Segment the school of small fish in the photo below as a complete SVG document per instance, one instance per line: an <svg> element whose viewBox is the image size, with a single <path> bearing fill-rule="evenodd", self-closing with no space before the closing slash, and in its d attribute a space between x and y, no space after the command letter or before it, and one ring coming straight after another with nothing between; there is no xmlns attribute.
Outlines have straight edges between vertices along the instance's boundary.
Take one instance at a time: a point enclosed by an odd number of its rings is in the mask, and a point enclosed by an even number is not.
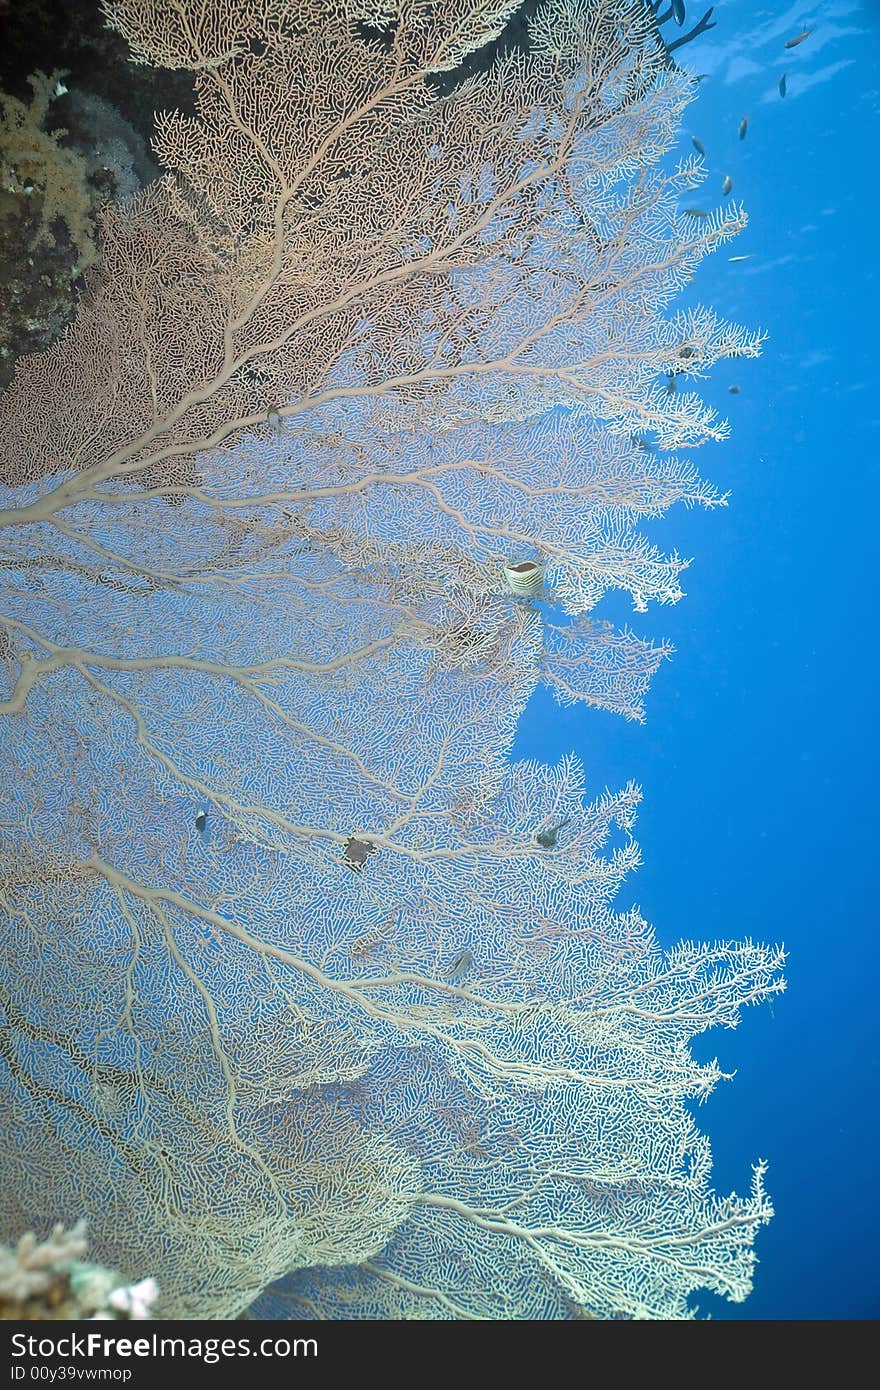
<svg viewBox="0 0 880 1390"><path fill-rule="evenodd" d="M784 50L792 50L804 43L815 30L809 27L785 41ZM677 25L683 27L685 20L685 6L683 0L671 0L671 14ZM711 215L707 210L697 207L683 209L685 215L693 219L706 219ZM706 146L697 135L691 134L691 143L702 160L707 158ZM738 126L738 139L744 142L749 129L749 115L743 115ZM777 87L780 98L785 98L788 90L787 71L779 76ZM722 196L728 197L733 190L733 180L729 172L724 178L721 187ZM675 373L668 373L666 394L673 394L676 389ZM749 253L727 257L730 263L738 263L750 259ZM730 394L740 394L741 388L737 383L727 387ZM642 439L631 435L633 442L644 448ZM708 74L700 74L695 81L702 81Z"/></svg>
<svg viewBox="0 0 880 1390"><path fill-rule="evenodd" d="M784 47L788 50L793 49L803 43L813 32L813 28L806 28L798 34L786 41ZM672 3L672 15L680 27L685 21L685 7L681 0L678 4ZM697 135L691 135L692 146L703 159L707 157L705 145ZM745 140L749 127L749 116L744 114L739 123L738 136L740 141ZM787 91L787 73L783 72L778 80L778 91L781 98L785 98ZM733 180L729 174L724 177L722 185L722 195L726 197L733 191ZM686 214L694 218L708 217L708 213L700 208L685 209ZM746 257L729 257L731 261L746 259ZM696 80L701 80L707 75L703 74Z"/></svg>

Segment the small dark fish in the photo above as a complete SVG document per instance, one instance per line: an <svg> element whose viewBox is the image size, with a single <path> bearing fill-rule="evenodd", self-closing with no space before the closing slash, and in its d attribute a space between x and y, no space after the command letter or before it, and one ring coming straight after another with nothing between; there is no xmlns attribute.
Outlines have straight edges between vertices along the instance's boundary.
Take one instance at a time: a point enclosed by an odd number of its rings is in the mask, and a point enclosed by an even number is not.
<svg viewBox="0 0 880 1390"><path fill-rule="evenodd" d="M806 40L813 32L813 28L807 28L797 35L787 41L784 45L785 49L792 49L798 46Z"/></svg>
<svg viewBox="0 0 880 1390"><path fill-rule="evenodd" d="M679 348L677 356L681 359L688 359L694 356L696 352L696 349L689 345L686 344Z"/></svg>
<svg viewBox="0 0 880 1390"><path fill-rule="evenodd" d="M733 188L733 180L729 174L725 176L722 186L722 194L725 196L729 196Z"/></svg>
<svg viewBox="0 0 880 1390"><path fill-rule="evenodd" d="M741 390L740 386L736 384L732 384L728 389L730 394L740 394Z"/></svg>
<svg viewBox="0 0 880 1390"><path fill-rule="evenodd" d="M666 395L672 395L676 393L677 387L676 377L674 373L669 373L666 389Z"/></svg>
<svg viewBox="0 0 880 1390"><path fill-rule="evenodd" d="M783 98L786 96L787 88L787 74L783 73L780 78L778 84L779 95Z"/></svg>
<svg viewBox="0 0 880 1390"><path fill-rule="evenodd" d="M199 833L203 833L207 824L207 812L201 809L196 816L195 821L195 828Z"/></svg>
<svg viewBox="0 0 880 1390"><path fill-rule="evenodd" d="M474 958L472 952L467 948L463 948L452 962L449 968L445 973L445 977L448 981L452 982L463 977L474 963Z"/></svg>
<svg viewBox="0 0 880 1390"><path fill-rule="evenodd" d="M688 208L684 210L686 215L694 219L705 219L709 217L709 211L699 208Z"/></svg>
<svg viewBox="0 0 880 1390"><path fill-rule="evenodd" d="M704 145L696 136L692 136L692 143L697 152L702 158L706 158L706 151Z"/></svg>
<svg viewBox="0 0 880 1390"><path fill-rule="evenodd" d="M749 121L747 116L744 116L741 121L738 128L738 134L741 141L745 139L748 129Z"/></svg>
<svg viewBox="0 0 880 1390"><path fill-rule="evenodd" d="M643 436L632 434L629 436L632 443L645 452L653 452L653 447L648 439Z"/></svg>
<svg viewBox="0 0 880 1390"><path fill-rule="evenodd" d="M570 823L570 818L559 823L555 826L539 833L536 836L536 840L539 846L543 848L548 849L556 847L557 843L558 832Z"/></svg>
<svg viewBox="0 0 880 1390"><path fill-rule="evenodd" d="M672 15L676 23L679 27L683 27L685 20L685 7L684 0L671 0Z"/></svg>
<svg viewBox="0 0 880 1390"><path fill-rule="evenodd" d="M367 860L368 856L376 852L376 846L370 841L351 836L346 841L344 845L343 861L346 867L355 872L361 872Z"/></svg>

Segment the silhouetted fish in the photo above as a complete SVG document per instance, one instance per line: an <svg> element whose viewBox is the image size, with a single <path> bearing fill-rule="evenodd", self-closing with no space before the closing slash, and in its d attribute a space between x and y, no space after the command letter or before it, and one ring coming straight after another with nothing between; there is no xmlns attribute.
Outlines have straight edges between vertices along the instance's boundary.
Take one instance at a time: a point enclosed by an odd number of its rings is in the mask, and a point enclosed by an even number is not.
<svg viewBox="0 0 880 1390"><path fill-rule="evenodd" d="M738 132L739 138L741 141L745 139L747 133L749 122L748 117L744 115L739 125Z"/></svg>
<svg viewBox="0 0 880 1390"><path fill-rule="evenodd" d="M683 27L685 20L685 7L684 0L671 0L671 6L673 18L678 26Z"/></svg>
<svg viewBox="0 0 880 1390"><path fill-rule="evenodd" d="M700 155L701 157L706 158L706 151L704 145L696 136L692 136L692 143L694 147Z"/></svg>
<svg viewBox="0 0 880 1390"><path fill-rule="evenodd" d="M740 262L745 261L751 258L751 253L728 257L730 263Z"/></svg>
<svg viewBox="0 0 880 1390"><path fill-rule="evenodd" d="M784 46L787 49L792 49L798 46L808 38L814 30L811 28L807 28L797 35L787 41Z"/></svg>
<svg viewBox="0 0 880 1390"><path fill-rule="evenodd" d="M445 973L445 977L448 981L453 982L465 975L474 962L474 958L470 949L464 948L458 954L452 962L449 968Z"/></svg>
<svg viewBox="0 0 880 1390"><path fill-rule="evenodd" d="M195 828L199 833L203 833L206 827L207 821L207 812L201 809L196 816L195 821Z"/></svg>
<svg viewBox="0 0 880 1390"><path fill-rule="evenodd" d="M730 174L726 175L722 185L722 193L725 197L729 195L733 188L733 182Z"/></svg>
<svg viewBox="0 0 880 1390"><path fill-rule="evenodd" d="M704 219L709 217L709 211L699 208L688 208L684 210L685 214L694 219Z"/></svg>
<svg viewBox="0 0 880 1390"><path fill-rule="evenodd" d="M555 826L541 832L536 835L536 842L544 849L556 848L558 832L570 823L570 817L560 822Z"/></svg>
<svg viewBox="0 0 880 1390"><path fill-rule="evenodd" d="M730 394L739 394L741 391L740 385L734 384L728 388Z"/></svg>
<svg viewBox="0 0 880 1390"><path fill-rule="evenodd" d="M784 98L786 96L787 88L787 74L783 73L779 79L778 86L780 97Z"/></svg>

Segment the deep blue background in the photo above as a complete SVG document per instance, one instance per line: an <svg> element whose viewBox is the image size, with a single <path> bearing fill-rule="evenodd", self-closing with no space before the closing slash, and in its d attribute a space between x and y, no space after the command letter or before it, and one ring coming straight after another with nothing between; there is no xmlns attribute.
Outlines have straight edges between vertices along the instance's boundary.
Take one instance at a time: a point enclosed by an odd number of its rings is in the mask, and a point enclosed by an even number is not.
<svg viewBox="0 0 880 1390"><path fill-rule="evenodd" d="M681 603L640 617L616 597L596 611L677 646L654 680L644 728L595 711L561 709L540 691L526 712L514 755L552 761L573 749L583 758L594 791L635 778L645 791L637 830L645 865L621 893L621 906L636 901L666 945L682 937L783 940L790 951L787 992L770 1007L748 1010L738 1031L713 1031L694 1046L738 1075L699 1110L698 1121L714 1142L716 1189L746 1191L751 1161L765 1156L777 1218L759 1235L755 1293L738 1307L706 1294L696 1301L702 1315L752 1318L862 1318L880 1316L880 1220L874 1182L878 1159L878 915L870 878L877 859L875 527L878 425L880 58L880 6L873 0L769 8L720 0L717 27L679 55L706 78L686 117L680 153L691 153L692 132L706 145L710 178L691 203L714 207L727 172L751 219L747 232L703 263L692 297L771 337L759 362L719 366L704 393L733 424L732 439L695 455L703 475L733 494L727 510L674 512L648 530L657 545L694 557ZM810 24L817 27L806 43L786 53L783 42ZM744 142L736 132L745 113L751 122ZM789 74L785 100L776 89L781 72ZM705 7L688 3L689 24Z"/></svg>

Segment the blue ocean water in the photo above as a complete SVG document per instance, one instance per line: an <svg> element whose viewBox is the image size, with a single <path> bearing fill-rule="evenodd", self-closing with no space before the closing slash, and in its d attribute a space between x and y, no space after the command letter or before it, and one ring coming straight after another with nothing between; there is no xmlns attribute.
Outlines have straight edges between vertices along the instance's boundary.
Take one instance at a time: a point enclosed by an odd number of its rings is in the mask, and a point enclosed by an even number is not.
<svg viewBox="0 0 880 1390"><path fill-rule="evenodd" d="M700 1109L699 1125L713 1139L717 1191L745 1190L751 1161L766 1157L776 1218L759 1236L755 1292L742 1306L706 1295L697 1302L702 1316L755 1319L870 1318L880 1314L876 1253L880 1226L873 1185L878 1157L877 914L871 881L876 854L876 727L872 687L876 674L872 496L877 483L876 327L878 318L876 151L880 142L880 7L855 0L771 7L750 1L716 7L716 27L678 55L705 79L685 121L679 154L692 154L691 135L703 142L710 174L693 203L717 206L726 174L751 218L745 233L702 264L691 298L769 336L760 361L717 367L703 394L732 422L732 438L698 453L701 474L732 495L726 510L674 512L647 532L660 547L694 557L680 604L636 616L622 599L604 602L596 612L677 647L654 680L644 727L593 711L561 709L540 689L521 724L514 756L554 760L573 749L583 758L594 790L636 779L645 793L636 831L645 863L619 900L638 903L666 945L683 938L783 940L789 949L788 992L772 1007L749 1010L737 1032L713 1032L698 1041L699 1053L738 1073ZM788 51L784 41L812 26L810 38Z"/></svg>

